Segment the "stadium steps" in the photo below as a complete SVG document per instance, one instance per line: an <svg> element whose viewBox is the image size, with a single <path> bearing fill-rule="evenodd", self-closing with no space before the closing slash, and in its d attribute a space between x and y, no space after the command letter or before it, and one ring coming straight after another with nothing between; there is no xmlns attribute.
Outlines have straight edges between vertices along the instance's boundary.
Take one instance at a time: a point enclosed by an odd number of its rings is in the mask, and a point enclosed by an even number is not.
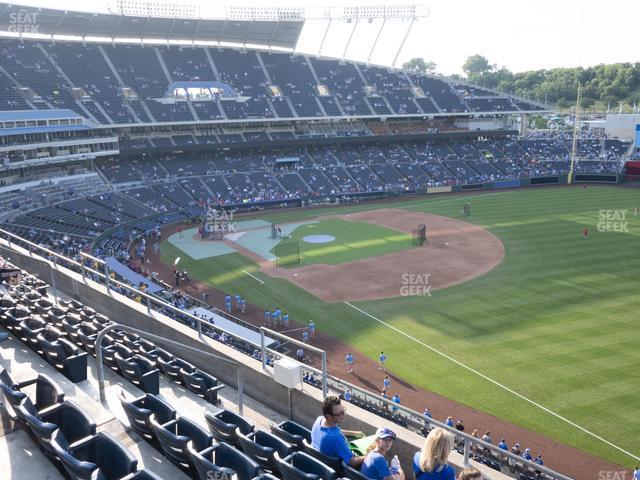
<svg viewBox="0 0 640 480"><path fill-rule="evenodd" d="M323 116L325 117L329 116L328 115L322 104L317 96L314 96L316 103L322 113Z"/></svg>
<svg viewBox="0 0 640 480"><path fill-rule="evenodd" d="M298 171L295 171L296 175L299 177L301 181L305 186L308 190L308 192L314 192L313 188L310 186Z"/></svg>
<svg viewBox="0 0 640 480"><path fill-rule="evenodd" d="M37 43L38 48L46 59L47 59L56 71L64 80L67 84L70 91L74 88L74 84L71 80L47 51L42 45L41 43ZM85 115L89 119L93 121L97 124L102 124L84 105L83 103L74 98L75 102Z"/></svg>
<svg viewBox="0 0 640 480"><path fill-rule="evenodd" d="M139 397L144 393L105 365L104 372L106 401L104 405L100 403L99 385L97 379L97 363L94 357L88 358L87 380L74 384L19 340L12 336L0 346L0 365L6 368L15 381L22 381L33 377L39 373L47 375L61 387L67 399L76 402L97 425L97 431L108 432L121 444L132 452L139 462L138 469L147 468L164 479L186 480L190 478L172 464L168 459L141 437L130 429L129 422L118 398L122 390L130 397ZM3 408L1 408L2 416L0 426L0 471L10 468L9 478L16 480L31 478L61 479L53 465L40 451L37 445L23 429L16 429ZM221 403L217 408L182 386L175 383L164 375L160 375L160 395L177 410L179 416L188 417L207 430L205 411L216 413L219 409L226 409L238 413L237 390L227 385L218 393ZM271 423L277 424L286 420L285 416L266 407L245 394L243 416L263 430L268 431ZM21 476L20 472L27 472L29 476Z"/></svg>
<svg viewBox="0 0 640 480"><path fill-rule="evenodd" d="M273 84L273 82L265 65L261 55L260 52L255 51L255 54L257 58L265 77L269 83L269 84Z"/></svg>
<svg viewBox="0 0 640 480"><path fill-rule="evenodd" d="M121 88L125 88L125 85L117 70L111 61L107 54L102 45L100 45L96 48L98 48L102 55L106 63L110 69L112 73L117 80ZM129 112L138 123L141 123L141 120L135 111L123 97L123 105L125 105Z"/></svg>
<svg viewBox="0 0 640 480"><path fill-rule="evenodd" d="M155 53L162 70L164 73L167 79L169 85L173 83L173 80L170 73L158 48L157 47L153 47L153 49Z"/></svg>
<svg viewBox="0 0 640 480"><path fill-rule="evenodd" d="M217 82L221 82L221 78L219 72L211 55L209 48L204 49L207 60L214 74L214 76Z"/></svg>
<svg viewBox="0 0 640 480"><path fill-rule="evenodd" d="M311 71L313 78L315 79L316 85L321 85L321 82L311 62L309 57L305 55L304 57L308 66L310 71Z"/></svg>
<svg viewBox="0 0 640 480"><path fill-rule="evenodd" d="M399 112L396 112L388 100L385 95L381 95L381 97L385 104L389 110L389 111L397 114Z"/></svg>
<svg viewBox="0 0 640 480"><path fill-rule="evenodd" d="M273 113L274 118L278 118L278 115L276 110L271 100L271 98L267 97L266 100L271 112Z"/></svg>

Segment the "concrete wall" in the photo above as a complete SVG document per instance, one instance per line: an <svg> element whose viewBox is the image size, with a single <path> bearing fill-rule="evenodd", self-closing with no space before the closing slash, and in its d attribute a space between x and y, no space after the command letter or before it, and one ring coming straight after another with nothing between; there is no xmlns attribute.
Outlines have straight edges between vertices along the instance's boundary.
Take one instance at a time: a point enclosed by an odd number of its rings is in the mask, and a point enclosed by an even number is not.
<svg viewBox="0 0 640 480"><path fill-rule="evenodd" d="M281 414L288 415L297 422L310 426L321 413L322 394L320 390L309 386L290 391L272 380L270 371L262 371L261 363L233 349L206 337L199 339L197 332L189 327L156 312L149 312L145 306L119 294L109 291L105 287L63 267L58 266L35 255L31 255L18 246L14 252L1 252L16 265L34 275L70 296L106 315L113 321L198 349L200 353L154 339L151 341L164 347L175 355L183 357L201 369L215 376L225 383L237 388L237 369L241 369L244 393ZM392 453L397 454L409 478L414 453L420 449L424 441L424 437L396 425L389 425L398 435ZM359 430L368 435L373 434L378 427L389 423L369 412L350 405L344 428L351 430ZM511 478L476 463L471 462L485 474L485 478L498 479ZM462 467L462 457L453 451L448 462L458 470ZM237 368L227 362L209 357L205 352L219 356L237 363ZM0 239L0 245L8 245L4 239Z"/></svg>

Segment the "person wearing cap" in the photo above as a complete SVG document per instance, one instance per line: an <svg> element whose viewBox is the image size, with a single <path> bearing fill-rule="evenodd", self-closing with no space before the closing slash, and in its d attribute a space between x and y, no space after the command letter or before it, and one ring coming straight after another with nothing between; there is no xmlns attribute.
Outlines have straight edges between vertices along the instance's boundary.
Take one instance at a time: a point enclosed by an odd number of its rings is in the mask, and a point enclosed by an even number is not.
<svg viewBox="0 0 640 480"><path fill-rule="evenodd" d="M447 464L448 457L453 447L453 436L443 428L435 427L428 435L421 450L415 454L413 462L413 468L416 480L455 480L455 470L451 466Z"/></svg>
<svg viewBox="0 0 640 480"><path fill-rule="evenodd" d="M369 448L361 469L361 473L367 477L374 480L404 480L405 476L401 466L397 473L392 473L386 460L385 456L391 448L397 435L390 429L386 427L379 427L376 432L374 441Z"/></svg>
<svg viewBox="0 0 640 480"><path fill-rule="evenodd" d="M531 461L533 458L531 454L531 449L527 447L522 455L522 458L526 460Z"/></svg>
<svg viewBox="0 0 640 480"><path fill-rule="evenodd" d="M350 449L345 435L356 436L362 437L362 432L342 431L339 425L344 422L346 415L346 409L338 396L329 396L323 401L322 408L322 416L319 416L314 423L311 432L312 446L327 456L339 458L353 468L360 468L364 460L364 456L355 456Z"/></svg>

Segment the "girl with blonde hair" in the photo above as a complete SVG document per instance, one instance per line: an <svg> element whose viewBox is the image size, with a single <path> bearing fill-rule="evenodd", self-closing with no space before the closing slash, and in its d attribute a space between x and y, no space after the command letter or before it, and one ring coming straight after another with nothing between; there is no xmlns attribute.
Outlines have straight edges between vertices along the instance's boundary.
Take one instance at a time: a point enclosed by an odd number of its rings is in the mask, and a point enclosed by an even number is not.
<svg viewBox="0 0 640 480"><path fill-rule="evenodd" d="M436 427L428 435L421 450L415 454L413 465L416 480L455 480L455 472L453 468L447 464L448 457L453 447L453 436L442 428Z"/></svg>

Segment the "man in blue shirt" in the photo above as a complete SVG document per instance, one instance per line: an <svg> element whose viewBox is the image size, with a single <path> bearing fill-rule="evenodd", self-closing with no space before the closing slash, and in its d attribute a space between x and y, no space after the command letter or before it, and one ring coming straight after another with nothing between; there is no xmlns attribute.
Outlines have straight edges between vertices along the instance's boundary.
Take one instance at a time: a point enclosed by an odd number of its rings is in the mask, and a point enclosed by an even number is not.
<svg viewBox="0 0 640 480"><path fill-rule="evenodd" d="M344 422L346 414L346 408L341 402L340 398L335 396L329 396L323 401L322 408L322 415L317 418L313 425L311 432L312 446L326 455L339 458L353 468L360 468L364 459L364 456L355 456L349 448L345 433L351 435L362 435L362 432L356 432L342 431L339 425Z"/></svg>

